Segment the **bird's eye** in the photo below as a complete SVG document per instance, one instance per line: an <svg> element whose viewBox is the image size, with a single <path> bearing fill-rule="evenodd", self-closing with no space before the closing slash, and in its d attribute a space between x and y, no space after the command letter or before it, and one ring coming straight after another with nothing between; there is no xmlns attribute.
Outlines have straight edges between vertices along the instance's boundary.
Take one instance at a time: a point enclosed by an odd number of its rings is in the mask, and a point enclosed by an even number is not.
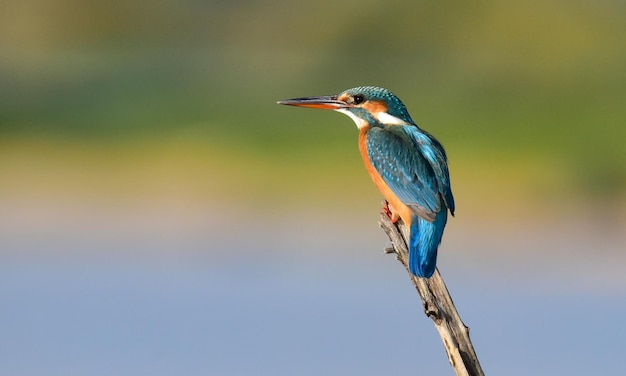
<svg viewBox="0 0 626 376"><path fill-rule="evenodd" d="M353 96L353 103L355 104L359 104L365 101L365 97L361 94L358 94Z"/></svg>

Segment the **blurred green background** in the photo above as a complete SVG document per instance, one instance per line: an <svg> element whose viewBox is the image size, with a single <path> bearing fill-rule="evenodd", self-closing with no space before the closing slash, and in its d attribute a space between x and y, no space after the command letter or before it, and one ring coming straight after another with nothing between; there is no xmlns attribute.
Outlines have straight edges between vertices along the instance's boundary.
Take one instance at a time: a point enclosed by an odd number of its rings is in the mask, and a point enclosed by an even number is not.
<svg viewBox="0 0 626 376"><path fill-rule="evenodd" d="M65 275L79 259L79 269L103 265L118 265L91 283L106 286L129 264L204 265L207 274L217 273L215 285L225 284L237 272L242 265L280 272L313 261L314 276L332 265L352 265L363 257L368 271L393 262L377 253L386 242L375 226L381 199L363 168L356 147L356 129L349 119L333 113L293 109L275 105L277 100L301 96L334 94L353 86L372 85L387 87L404 100L415 121L442 141L449 155L457 212L444 237L439 267L457 275L457 285L489 286L503 279L534 291L626 291L623 275L626 219L626 5L620 1L483 1L477 2L341 1L150 1L6 0L0 6L0 258L8 271L4 293L16 299L44 285L22 276L42 272ZM364 276L356 273L337 274L337 284ZM88 283L79 276L58 282L59 286ZM12 371L28 374L22 363L14 362ZM155 280L160 280L162 269L148 269ZM32 290L24 289L25 278L32 282ZM66 362L54 365L62 375ZM496 345L487 337L482 348Z"/></svg>
<svg viewBox="0 0 626 376"><path fill-rule="evenodd" d="M93 1L4 1L0 25L2 50L0 115L2 196L26 194L109 197L121 200L147 196L180 195L192 200L236 201L245 206L261 201L279 205L286 199L317 201L337 196L333 203L374 197L374 191L360 182L356 190L352 182L363 177L355 150L355 133L348 121L324 113L300 112L275 106L275 100L304 95L331 94L353 86L371 84L390 88L405 101L417 122L440 138L449 150L460 215L501 215L500 204L546 211L544 206L607 202L608 211L618 207L626 188L625 116L626 48L623 4L619 2L540 2L524 3L488 1L477 4L453 3L309 2L130 1L101 3Z"/></svg>

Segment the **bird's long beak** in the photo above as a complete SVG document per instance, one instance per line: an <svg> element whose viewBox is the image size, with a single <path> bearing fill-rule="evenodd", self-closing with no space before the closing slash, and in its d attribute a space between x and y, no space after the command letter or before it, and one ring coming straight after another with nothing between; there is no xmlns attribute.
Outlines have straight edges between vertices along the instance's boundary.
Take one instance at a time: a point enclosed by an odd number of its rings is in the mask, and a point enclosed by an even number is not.
<svg viewBox="0 0 626 376"><path fill-rule="evenodd" d="M282 100L277 102L279 104L302 107L322 109L327 109L334 110L344 108L348 106L348 103L337 99L337 96L321 96L319 97L307 97L290 99L286 100Z"/></svg>

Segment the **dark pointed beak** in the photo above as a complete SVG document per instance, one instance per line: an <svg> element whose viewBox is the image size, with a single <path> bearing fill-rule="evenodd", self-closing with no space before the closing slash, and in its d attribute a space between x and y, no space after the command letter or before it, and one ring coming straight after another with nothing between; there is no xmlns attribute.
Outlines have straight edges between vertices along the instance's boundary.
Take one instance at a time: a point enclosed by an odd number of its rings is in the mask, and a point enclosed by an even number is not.
<svg viewBox="0 0 626 376"><path fill-rule="evenodd" d="M294 106L303 107L334 110L347 107L349 105L345 102L337 99L337 96L321 96L319 97L307 97L290 99L286 100L282 100L277 102L278 104Z"/></svg>

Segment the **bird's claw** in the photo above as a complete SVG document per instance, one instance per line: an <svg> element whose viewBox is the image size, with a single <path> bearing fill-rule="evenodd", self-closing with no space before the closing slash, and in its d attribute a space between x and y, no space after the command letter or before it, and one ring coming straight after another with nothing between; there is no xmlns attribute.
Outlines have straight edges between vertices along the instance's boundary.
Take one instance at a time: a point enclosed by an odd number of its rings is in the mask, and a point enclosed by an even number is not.
<svg viewBox="0 0 626 376"><path fill-rule="evenodd" d="M384 201L383 212L386 214L393 224L394 224L400 219L399 215L394 212L390 206L388 202L389 201Z"/></svg>

